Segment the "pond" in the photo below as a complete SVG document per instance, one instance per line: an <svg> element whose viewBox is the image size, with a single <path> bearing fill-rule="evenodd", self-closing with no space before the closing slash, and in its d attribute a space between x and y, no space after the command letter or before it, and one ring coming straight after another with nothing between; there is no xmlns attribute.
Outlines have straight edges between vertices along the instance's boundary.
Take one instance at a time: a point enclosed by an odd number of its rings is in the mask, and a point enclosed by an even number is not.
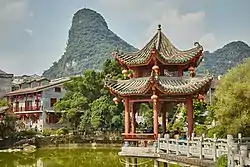
<svg viewBox="0 0 250 167"><path fill-rule="evenodd" d="M64 148L53 148L49 149L40 149L33 153L18 152L16 153L0 153L0 167L125 167L124 159L118 156L119 148L76 148L72 149ZM142 165L139 167L152 167L153 163L150 159L141 159L137 162ZM176 167L175 165L171 165L171 167Z"/></svg>
<svg viewBox="0 0 250 167"><path fill-rule="evenodd" d="M87 148L67 149L63 149L40 149L33 153L0 153L0 167L123 167L126 166L122 163L125 161L121 158L116 154L119 152L119 148L97 148L95 149ZM149 163L142 165L142 167L153 166L149 161Z"/></svg>

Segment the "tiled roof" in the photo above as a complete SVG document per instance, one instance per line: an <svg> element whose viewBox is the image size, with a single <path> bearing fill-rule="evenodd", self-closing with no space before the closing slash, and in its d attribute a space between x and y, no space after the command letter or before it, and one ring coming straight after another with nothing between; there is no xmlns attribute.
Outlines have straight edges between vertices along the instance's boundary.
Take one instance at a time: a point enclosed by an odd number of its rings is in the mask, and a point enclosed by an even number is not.
<svg viewBox="0 0 250 167"><path fill-rule="evenodd" d="M154 80L156 84L157 89L165 94L175 95L188 94L193 94L203 89L205 86L210 85L213 78L212 76L208 75L209 76L201 77L196 77L192 78L188 77L176 77L158 76L159 77L150 76L152 77L135 78L127 80L116 80L106 79L105 82L105 86L110 90L116 94L121 95L119 96L134 95L145 94L151 87L151 85L150 80Z"/></svg>
<svg viewBox="0 0 250 167"><path fill-rule="evenodd" d="M189 61L193 59L193 58L202 54L203 48L198 42L195 43L195 47L191 49L183 51L177 49L161 31L160 27L157 33L143 49L137 52L131 53L125 53L121 51L119 51L115 52L114 57L119 60L126 65L130 66L134 66L149 63L150 58L150 51L154 48L155 48L158 54L156 54L159 61L164 64L185 64Z"/></svg>
<svg viewBox="0 0 250 167"><path fill-rule="evenodd" d="M51 87L59 85L64 83L65 82L70 81L70 78L65 78L58 81L52 82L51 82L45 85L39 86L33 88L29 88L21 89L10 92L6 94L7 96L16 95L31 93L33 93L41 91L45 89L51 88Z"/></svg>

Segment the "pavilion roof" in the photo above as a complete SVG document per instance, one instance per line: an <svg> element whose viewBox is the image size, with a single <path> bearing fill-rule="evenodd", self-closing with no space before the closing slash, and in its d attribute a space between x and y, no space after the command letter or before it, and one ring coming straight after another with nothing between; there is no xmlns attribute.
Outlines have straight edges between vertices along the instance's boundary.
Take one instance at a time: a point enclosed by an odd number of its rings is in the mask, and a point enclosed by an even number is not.
<svg viewBox="0 0 250 167"><path fill-rule="evenodd" d="M128 66L133 66L146 65L150 62L151 58L151 54L150 53L152 49L155 49L157 53L156 55L158 60L163 64L167 65L182 64L186 64L190 61L195 59L196 56L198 61L202 55L203 47L197 42L195 43L195 47L191 49L182 51L176 48L164 34L161 30L161 28L159 25L158 31L150 41L151 42L148 42L144 48L137 52L127 53L120 51L115 52L113 56L123 64L127 65Z"/></svg>
<svg viewBox="0 0 250 167"><path fill-rule="evenodd" d="M207 76L201 77L180 77L158 76L154 76L138 78L134 78L127 80L114 80L107 78L105 80L105 86L111 91L116 94L120 96L137 95L146 94L149 90L151 88L151 84L152 80L153 80L157 89L164 94L173 95L195 94L196 93L202 90L210 85L213 78L212 76L208 75Z"/></svg>

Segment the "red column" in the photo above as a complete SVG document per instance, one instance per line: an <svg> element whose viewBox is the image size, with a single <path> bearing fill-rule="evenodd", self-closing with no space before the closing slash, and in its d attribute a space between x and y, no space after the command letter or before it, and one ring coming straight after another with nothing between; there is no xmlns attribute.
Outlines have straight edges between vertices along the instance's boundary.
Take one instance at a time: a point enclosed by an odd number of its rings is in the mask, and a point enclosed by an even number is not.
<svg viewBox="0 0 250 167"><path fill-rule="evenodd" d="M131 123L132 129L132 133L136 133L136 121L135 117L136 111L136 107L135 103L132 103L132 125Z"/></svg>
<svg viewBox="0 0 250 167"><path fill-rule="evenodd" d="M36 101L35 99L36 103L36 110L38 110L39 106L38 94L36 94Z"/></svg>
<svg viewBox="0 0 250 167"><path fill-rule="evenodd" d="M193 132L194 119L193 116L193 101L191 96L188 96L186 100L186 104L187 116L188 130L188 134L190 137Z"/></svg>
<svg viewBox="0 0 250 167"><path fill-rule="evenodd" d="M125 134L128 134L130 131L130 113L129 104L129 100L127 96L125 99L124 97L124 109L125 115L124 113L125 119Z"/></svg>
<svg viewBox="0 0 250 167"><path fill-rule="evenodd" d="M164 135L166 132L166 105L167 104L163 103L162 110L162 129Z"/></svg>
<svg viewBox="0 0 250 167"><path fill-rule="evenodd" d="M156 140L158 137L158 103L157 99L154 99L153 102L153 111L154 115L153 113L154 121L154 133Z"/></svg>

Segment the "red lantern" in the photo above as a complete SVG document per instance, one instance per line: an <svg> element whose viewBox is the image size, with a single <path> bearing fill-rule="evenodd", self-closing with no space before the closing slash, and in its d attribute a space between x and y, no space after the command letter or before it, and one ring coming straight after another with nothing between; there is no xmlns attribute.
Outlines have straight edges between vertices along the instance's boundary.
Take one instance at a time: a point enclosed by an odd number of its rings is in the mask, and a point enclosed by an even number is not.
<svg viewBox="0 0 250 167"><path fill-rule="evenodd" d="M26 117L29 117L29 114L25 114Z"/></svg>
<svg viewBox="0 0 250 167"><path fill-rule="evenodd" d="M120 100L116 97L114 98L113 99L114 103L117 105L119 101Z"/></svg>
<svg viewBox="0 0 250 167"><path fill-rule="evenodd" d="M23 117L22 116L21 114L18 114L18 117L19 119Z"/></svg>
<svg viewBox="0 0 250 167"><path fill-rule="evenodd" d="M159 70L159 66L155 65L152 67L152 71L153 69L155 73L158 74Z"/></svg>
<svg viewBox="0 0 250 167"><path fill-rule="evenodd" d="M201 103L204 99L204 96L200 94L198 95L198 99Z"/></svg>
<svg viewBox="0 0 250 167"><path fill-rule="evenodd" d="M33 114L36 116L34 117L39 117L39 114L37 113Z"/></svg>
<svg viewBox="0 0 250 167"><path fill-rule="evenodd" d="M125 76L123 77L127 77L128 74L128 70L124 69L122 72L122 74Z"/></svg>
<svg viewBox="0 0 250 167"><path fill-rule="evenodd" d="M153 95L152 94L151 99L154 100L158 99L158 96L157 95Z"/></svg>
<svg viewBox="0 0 250 167"><path fill-rule="evenodd" d="M128 76L130 79L133 78L133 74L129 73Z"/></svg>

